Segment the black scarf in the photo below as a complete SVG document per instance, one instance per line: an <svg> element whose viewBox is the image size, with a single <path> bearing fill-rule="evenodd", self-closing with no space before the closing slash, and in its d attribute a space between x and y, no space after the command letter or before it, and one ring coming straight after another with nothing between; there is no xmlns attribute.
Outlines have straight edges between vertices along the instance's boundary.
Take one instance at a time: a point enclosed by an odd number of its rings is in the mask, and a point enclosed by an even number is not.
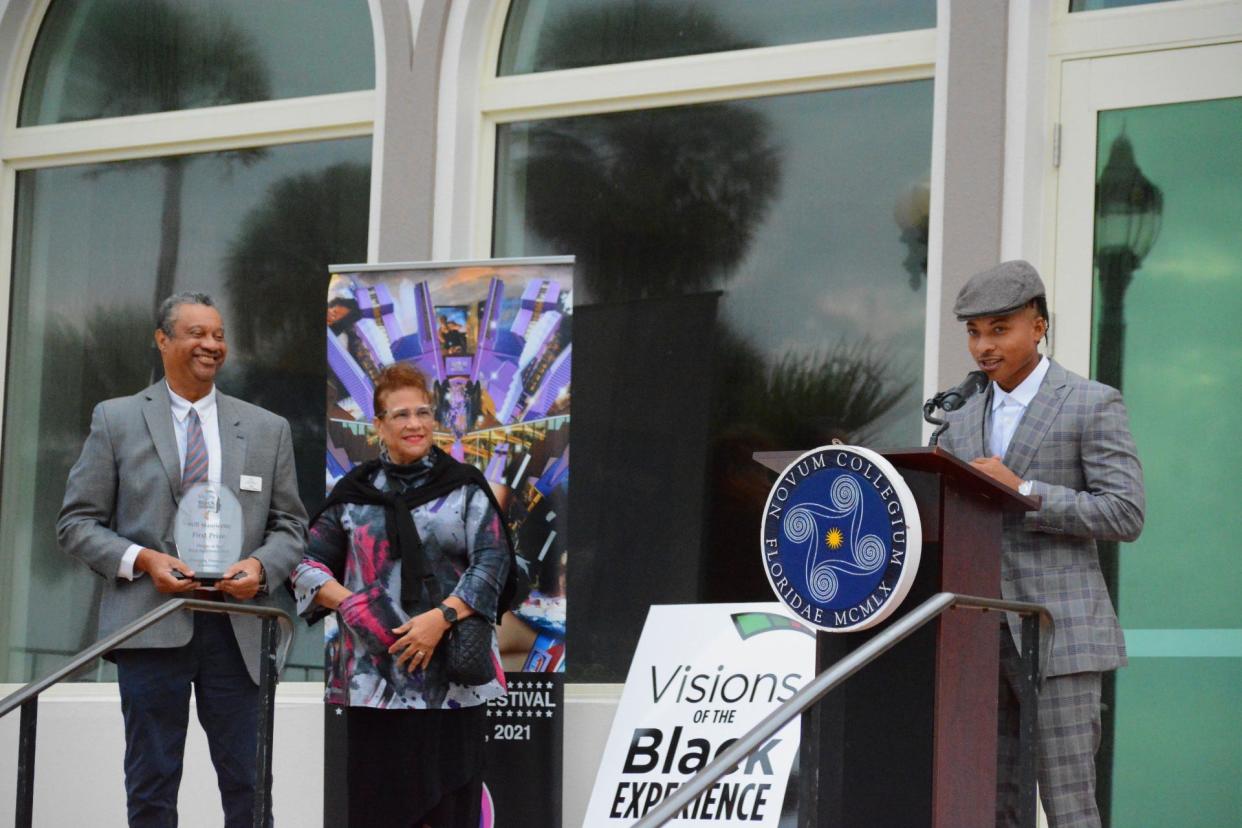
<svg viewBox="0 0 1242 828"><path fill-rule="evenodd" d="M398 494L381 491L370 482L383 465L378 458L357 465L337 483L326 501L309 521L311 525L330 507L345 503L381 505L385 508L385 522L390 555L402 561L401 604L407 613L412 613L420 604L425 590L432 608L444 598L433 573L429 571L423 551L422 541L411 514L413 508L440 498L469 483L475 483L488 498L497 513L509 554L510 568L497 605L498 616L513 608L517 596L518 574L513 540L502 509L483 473L472 465L459 462L438 448L432 448L434 461L424 485L413 486Z"/></svg>

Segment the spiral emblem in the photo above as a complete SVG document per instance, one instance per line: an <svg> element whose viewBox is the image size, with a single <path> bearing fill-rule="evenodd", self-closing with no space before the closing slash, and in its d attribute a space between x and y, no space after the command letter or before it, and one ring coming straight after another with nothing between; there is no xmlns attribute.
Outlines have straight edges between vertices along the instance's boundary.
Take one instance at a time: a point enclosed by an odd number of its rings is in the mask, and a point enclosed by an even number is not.
<svg viewBox="0 0 1242 828"><path fill-rule="evenodd" d="M841 576L855 577L871 575L885 563L886 551L882 540L872 533L859 537L864 519L863 491L857 479L842 474L831 483L829 505L803 504L790 509L784 520L783 533L788 542L806 546L806 580L808 589L814 599L821 602L831 602L839 593ZM843 547L841 557L833 557L838 546Z"/></svg>
<svg viewBox="0 0 1242 828"><path fill-rule="evenodd" d="M801 506L790 510L785 519L784 526L784 532L787 539L793 543L804 543L816 533L817 527L814 514L809 506Z"/></svg>
<svg viewBox="0 0 1242 828"><path fill-rule="evenodd" d="M862 496L861 488L858 482L852 477L840 476L833 483L831 489L831 498L833 506L839 510L848 513L860 507Z"/></svg>
<svg viewBox="0 0 1242 828"><path fill-rule="evenodd" d="M822 562L814 567L808 582L808 589L816 600L823 602L831 601L837 594L839 583L838 576L829 562Z"/></svg>
<svg viewBox="0 0 1242 828"><path fill-rule="evenodd" d="M883 564L886 556L886 550L882 541L877 535L867 535L856 542L854 552L854 559L858 566L866 572L871 572Z"/></svg>

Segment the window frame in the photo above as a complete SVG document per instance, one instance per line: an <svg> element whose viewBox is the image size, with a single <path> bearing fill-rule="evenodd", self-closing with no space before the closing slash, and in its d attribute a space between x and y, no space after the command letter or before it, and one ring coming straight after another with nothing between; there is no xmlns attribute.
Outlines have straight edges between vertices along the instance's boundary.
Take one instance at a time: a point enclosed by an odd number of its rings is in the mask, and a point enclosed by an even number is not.
<svg viewBox="0 0 1242 828"><path fill-rule="evenodd" d="M13 275L15 227L18 216L16 198L18 173L28 170L358 137L372 138L371 203L368 250L373 252L379 219L377 199L380 192L384 93L386 78L379 0L367 0L375 59L375 88L366 90L54 124L17 127L22 92L37 37L53 0L12 0L0 9L0 39L16 28L16 47L1 71L5 73L0 90L0 448L3 452ZM10 640L9 618L23 607L13 607L0 621L0 633ZM26 602L30 596L8 589L15 601Z"/></svg>
<svg viewBox="0 0 1242 828"><path fill-rule="evenodd" d="M376 62L375 88L366 90L46 125L18 127L21 95L37 36L53 0L34 0L25 15L14 56L9 65L0 113L0 249L0 451L3 447L4 410L7 393L7 364L15 234L17 173L26 170L356 137L372 137L372 207L382 173L376 135L381 131L384 76L382 30L379 24L378 0L368 0ZM370 236L374 236L378 216L372 215ZM22 14L11 7L5 12Z"/></svg>
<svg viewBox="0 0 1242 828"><path fill-rule="evenodd" d="M520 121L579 116L934 79L941 48L938 27L849 38L506 76L498 74L500 51L510 0L458 0L452 7L446 29L440 78L432 250L434 260L479 260L492 255L497 137L499 126ZM923 386L934 390L938 352L938 327L930 323L939 312L938 284L928 277ZM622 684L567 684L567 696L617 700ZM935 179L937 138L935 127L927 161ZM946 0L939 0L937 18L944 16Z"/></svg>
<svg viewBox="0 0 1242 828"><path fill-rule="evenodd" d="M1039 217L1041 229L1027 236L1025 244L1039 260L1049 292L1049 308L1053 317L1052 356L1078 371L1090 363L1090 324L1083 325L1083 309L1069 303L1081 300L1084 279L1089 293L1093 275L1089 266L1085 272L1065 257L1066 238L1058 232L1063 211L1085 208L1062 202L1060 155L1064 156L1064 140L1081 140L1081 136L1060 134L1064 111L1076 98L1075 82L1082 68L1096 58L1148 55L1182 49L1242 42L1242 0L1177 0L1167 2L1070 13L1067 2L1057 4L1048 21L1046 51L1033 57L1027 71L1043 79L1046 100L1029 104L1025 115L1039 125L1040 134L1047 136L1038 185L1030 181L1020 207Z"/></svg>
<svg viewBox="0 0 1242 828"><path fill-rule="evenodd" d="M511 0L458 0L452 5L446 27L438 99L432 254L433 260L480 259L491 255L496 165L496 136L500 125L517 121L596 114L919 80L934 80L943 40L939 35L949 0L938 0L938 27L850 38L507 76L498 75L500 48ZM925 397L935 393L939 352L939 275L934 266L928 276L923 382ZM929 158L934 202L939 198L936 182L941 161L937 149L942 127L934 125ZM944 106L937 84L935 110ZM937 235L935 210L931 235Z"/></svg>
<svg viewBox="0 0 1242 828"><path fill-rule="evenodd" d="M936 59L936 28L796 44L506 76L496 72L510 0L465 0L454 4L446 35L445 61L441 74L436 209L433 251L435 258L476 258L488 256L491 250L497 127L506 123L827 90L933 78ZM466 152L443 152L446 147L466 148Z"/></svg>

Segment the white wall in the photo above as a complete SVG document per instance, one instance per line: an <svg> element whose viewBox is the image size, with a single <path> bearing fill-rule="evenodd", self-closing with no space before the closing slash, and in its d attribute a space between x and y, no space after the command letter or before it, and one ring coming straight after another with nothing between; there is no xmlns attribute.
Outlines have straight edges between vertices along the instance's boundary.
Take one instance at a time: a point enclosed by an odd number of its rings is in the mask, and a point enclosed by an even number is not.
<svg viewBox="0 0 1242 828"><path fill-rule="evenodd" d="M118 690L116 684L71 684L55 687L44 693L39 708L35 779L34 824L38 826L90 826L123 828L126 824L122 765L124 738ZM322 822L323 730L322 684L292 683L280 686L277 698L274 763L274 812L281 824L288 826L320 826ZM185 769L179 797L180 824L186 828L218 828L222 820L219 798L204 733L194 720L187 739ZM0 803L6 803L0 813L0 826L13 826L19 713L15 711L0 721ZM5 695L18 688L11 685L0 688Z"/></svg>
<svg viewBox="0 0 1242 828"><path fill-rule="evenodd" d="M38 826L90 826L94 828L124 828L126 821L122 768L124 737L116 684L72 684L55 687L45 693L39 709L35 781L34 824ZM323 824L323 720L322 685L313 683L285 683L278 688L275 730L274 777L274 812L278 825L313 828ZM620 685L575 685L568 687L565 711L564 826L580 826L620 693ZM191 724L179 803L180 823L185 828L218 828L221 821L219 800L204 734L196 723ZM19 713L15 711L0 721L0 828L13 828ZM0 698L18 689L16 685L0 685Z"/></svg>

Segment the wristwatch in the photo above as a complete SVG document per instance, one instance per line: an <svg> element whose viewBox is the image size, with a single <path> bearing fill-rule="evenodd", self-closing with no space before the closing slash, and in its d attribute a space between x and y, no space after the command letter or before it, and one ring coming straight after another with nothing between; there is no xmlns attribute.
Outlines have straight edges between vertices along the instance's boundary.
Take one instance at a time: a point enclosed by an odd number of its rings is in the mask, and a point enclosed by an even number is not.
<svg viewBox="0 0 1242 828"><path fill-rule="evenodd" d="M1031 494L1033 486L1033 481L1028 480L1022 482L1018 488L1019 493L1024 496L1028 496Z"/></svg>
<svg viewBox="0 0 1242 828"><path fill-rule="evenodd" d="M457 612L454 608L450 607L443 603L439 603L438 607L447 623L451 625L455 624L458 620L458 616Z"/></svg>

